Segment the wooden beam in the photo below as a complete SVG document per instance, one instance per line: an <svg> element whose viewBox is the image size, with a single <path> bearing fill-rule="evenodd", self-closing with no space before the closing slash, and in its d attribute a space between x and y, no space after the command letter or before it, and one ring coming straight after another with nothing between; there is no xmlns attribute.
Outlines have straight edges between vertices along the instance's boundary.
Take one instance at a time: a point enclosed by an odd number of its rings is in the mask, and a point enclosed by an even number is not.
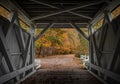
<svg viewBox="0 0 120 84"><path fill-rule="evenodd" d="M10 17L9 18L10 22L8 30L6 34L6 38L7 37L9 36L11 31L13 28L13 26L17 16L17 13L16 12L12 12Z"/></svg>
<svg viewBox="0 0 120 84"><path fill-rule="evenodd" d="M52 19L55 20L56 18L61 19L59 18L65 19L63 18L68 19L70 20L70 18L77 19L86 19L84 18L83 18L79 15L78 17L77 14L78 14L80 13L73 12L72 11L69 15L69 13L65 13L58 16L53 16L41 19L39 20L47 20L48 18L48 20ZM76 14L76 16L72 14L70 14L73 13L75 13ZM87 19L91 19L89 16ZM37 14L32 14L35 15ZM62 16L62 17L61 18L61 16ZM74 17L73 18L73 16L74 16Z"/></svg>
<svg viewBox="0 0 120 84"><path fill-rule="evenodd" d="M0 77L0 84L2 84L7 81L8 81L13 78L14 78L19 75L28 70L34 67L34 64L30 64L32 65L29 65L18 70L12 71L14 72L11 72Z"/></svg>
<svg viewBox="0 0 120 84"><path fill-rule="evenodd" d="M25 43L23 35L24 34L20 32L23 32L20 27L16 26L14 27L16 28L14 28L17 39L19 46L20 49L23 54L25 50Z"/></svg>
<svg viewBox="0 0 120 84"><path fill-rule="evenodd" d="M119 30L120 26L119 27L116 35L117 36L114 44L113 52L111 57L107 68L108 70L112 70L114 65L115 65L117 59L119 55L120 49L119 50L120 46L120 28Z"/></svg>
<svg viewBox="0 0 120 84"><path fill-rule="evenodd" d="M53 24L49 23L46 27L47 28L45 28L40 32L38 36L36 36L35 41L39 39L50 27L52 27Z"/></svg>
<svg viewBox="0 0 120 84"><path fill-rule="evenodd" d="M20 24L19 18L18 17L18 13L16 13L17 17L16 18L16 24L19 26L17 32L18 30L19 35L18 39L19 37L22 44L22 46L23 48L21 49L25 50L25 42L23 34L22 28Z"/></svg>
<svg viewBox="0 0 120 84"><path fill-rule="evenodd" d="M16 16L16 23L18 26L18 28L14 28L18 30L17 31L19 35L17 38L19 38L22 49L22 53L25 49L25 42L22 29L19 21L18 14L16 11L17 18Z"/></svg>
<svg viewBox="0 0 120 84"><path fill-rule="evenodd" d="M24 54L23 54L25 58L24 57L23 66L24 68L27 64L29 54L30 50L31 42L33 38L31 35L30 35L27 41L26 48Z"/></svg>
<svg viewBox="0 0 120 84"><path fill-rule="evenodd" d="M10 71L14 71L15 69L14 64L13 66L11 55L9 50L7 46L6 40L2 30L2 27L0 25L0 46L2 49L1 50L3 54L3 56L4 56L6 61L7 61L8 66L10 70Z"/></svg>
<svg viewBox="0 0 120 84"><path fill-rule="evenodd" d="M88 36L86 36L86 34L79 28L78 28L76 24L72 23L71 24L73 27L74 28L87 40L88 40Z"/></svg>
<svg viewBox="0 0 120 84"><path fill-rule="evenodd" d="M9 10L9 11L14 10L20 13L17 14L19 14L19 18L23 20L24 22L25 20L25 23L29 25L33 22L31 22L29 17L30 17L19 5L12 0L13 1L9 0L1 0L0 3L0 4ZM14 5L14 3L15 3L15 4ZM9 5L8 6L8 4L9 4Z"/></svg>
<svg viewBox="0 0 120 84"><path fill-rule="evenodd" d="M16 37L20 40L17 40L21 42L19 42L20 46L21 48L22 46L22 51L26 50L25 49L25 43L22 31L20 27L20 25L17 12L15 11L14 10L11 14L11 18L10 16L9 19L11 22L8 29L6 36L6 38L9 38L9 35L12 29L13 29L13 25L15 25L15 22L17 26L18 24L19 28L15 28L16 31L17 29L17 33L16 33L18 37ZM19 35L18 36L18 34L19 34Z"/></svg>
<svg viewBox="0 0 120 84"><path fill-rule="evenodd" d="M75 20L69 20L65 19L63 20L59 19L53 20L45 20L41 19L41 20L34 21L37 23L54 23L52 22L57 23L88 23L90 21L83 19L85 20L79 20L73 19Z"/></svg>
<svg viewBox="0 0 120 84"><path fill-rule="evenodd" d="M99 51L96 44L95 39L93 35L93 25L90 25L89 29L90 27L90 38L92 42L93 48L95 52L95 58L97 59L93 60L97 62L96 63L99 67L100 63L98 55L99 57Z"/></svg>
<svg viewBox="0 0 120 84"><path fill-rule="evenodd" d="M110 2L108 2L110 0L107 1L108 3L108 5L103 6L96 14L93 19L92 22L91 20L89 24L93 24L93 25L99 21L104 15L104 11L107 10L111 11L120 4L120 1L118 0L113 0Z"/></svg>
<svg viewBox="0 0 120 84"><path fill-rule="evenodd" d="M30 61L29 57L30 59L30 49L32 40L32 36L29 36L26 47L26 49L23 55L24 57L23 65L21 66L26 67L28 65L28 61ZM26 73L25 71L22 75L22 77L25 77L25 73Z"/></svg>
<svg viewBox="0 0 120 84"><path fill-rule="evenodd" d="M24 55L23 53L24 58L22 66L25 67L27 66L29 60L30 61L29 59L30 57L30 50L31 44L33 37L34 36L30 35L27 41L26 49L25 50ZM25 73L21 75L24 77L25 75Z"/></svg>
<svg viewBox="0 0 120 84"><path fill-rule="evenodd" d="M12 29L14 28L15 29L17 33L16 34L19 44L22 50L21 49L22 53L25 49L25 43L23 35L23 32L20 26L18 15L16 11L14 11L11 13L11 17L9 19L11 22L9 26L8 31L6 37L7 38L9 38L9 35ZM14 24L15 26L15 22L18 27L16 28L13 27Z"/></svg>
<svg viewBox="0 0 120 84"><path fill-rule="evenodd" d="M50 12L53 12L56 11L57 9L51 9L51 8L40 8L41 10L38 9L38 7L35 6L34 7L31 7L32 6L28 7L28 9L32 9L31 11L30 11L31 13L36 13L36 14L43 13L45 14L45 13L50 13ZM83 15L83 13L89 13L89 12L92 12L92 13L96 10L98 9L90 9L89 7L88 9L84 9L84 10L82 9L74 11L77 12L78 14L82 14ZM32 8L34 8L35 10L32 9ZM34 14L31 14L31 15L34 15ZM89 9L90 9L90 10Z"/></svg>
<svg viewBox="0 0 120 84"><path fill-rule="evenodd" d="M12 57L10 52L7 46L7 45L6 41L5 36L2 30L2 27L0 25L0 45L1 43L0 47L3 48L1 50L5 59L10 71L12 71L16 70L16 68L12 61ZM14 79L19 80L19 78L17 77Z"/></svg>
<svg viewBox="0 0 120 84"><path fill-rule="evenodd" d="M32 41L34 37L32 33L32 31L29 35L26 46L25 50L23 54L23 58L24 57L22 66L25 67L27 66L28 62L30 62L30 59L33 59L31 58L30 57L30 52L31 48L30 50L32 43ZM23 73L22 75L24 78L25 74L25 73Z"/></svg>
<svg viewBox="0 0 120 84"><path fill-rule="evenodd" d="M108 83L104 80L94 73L91 71L89 70L87 71L99 80L104 84L110 84Z"/></svg>
<svg viewBox="0 0 120 84"><path fill-rule="evenodd" d="M53 28L72 28L71 24L69 23L53 23L52 29ZM46 25L50 24L48 23L36 23L37 28L42 29L46 27ZM89 24L85 23L74 23L80 28L87 28L87 25Z"/></svg>
<svg viewBox="0 0 120 84"><path fill-rule="evenodd" d="M112 21L112 19L111 12L106 10L104 13L104 19L103 24L101 28L100 38L98 42L99 44L99 50L102 51L103 49L103 47L105 39L107 32L109 26L110 27L112 28L112 26L110 22ZM106 25L108 24L108 27Z"/></svg>
<svg viewBox="0 0 120 84"><path fill-rule="evenodd" d="M44 2L43 2L36 0L30 0L39 4L40 4L53 8L57 9L61 9L57 7ZM79 13L79 14L71 11L67 11L67 12L77 16L81 17L92 20L92 18L90 17Z"/></svg>
<svg viewBox="0 0 120 84"><path fill-rule="evenodd" d="M35 43L34 39L35 33L35 26L33 25L31 25L30 29L30 33L33 38L32 39L31 46L30 50L31 49L30 53L31 57L31 63L34 63L35 59L34 55L35 57Z"/></svg>
<svg viewBox="0 0 120 84"><path fill-rule="evenodd" d="M94 59L93 61L93 55L94 57L93 52L93 47L92 40L90 36L89 38L89 63L93 63ZM88 31L89 37L90 35L91 36L91 32L89 27L88 30ZM89 66L89 70L91 70L91 66L89 64L90 68Z"/></svg>
<svg viewBox="0 0 120 84"><path fill-rule="evenodd" d="M21 53L11 53L12 56L21 55L23 54Z"/></svg>
<svg viewBox="0 0 120 84"><path fill-rule="evenodd" d="M110 71L106 69L104 69L100 67L93 64L90 64L91 67L96 70L109 77L119 82L120 82L120 75L116 73Z"/></svg>
<svg viewBox="0 0 120 84"><path fill-rule="evenodd" d="M98 49L96 44L94 35L93 34L94 30L93 32L93 25L90 25L89 28L90 38L89 38L91 42L91 47L92 45L93 50L90 51L92 51L91 54L92 52L91 56L92 54L91 59L93 63L94 61L94 65L96 62L96 65L100 66L100 61L98 55L99 57ZM101 75L99 71L98 72L99 77ZM95 58L93 62L93 55ZM91 70L91 66L90 64L90 68ZM95 52L95 56L94 54Z"/></svg>
<svg viewBox="0 0 120 84"><path fill-rule="evenodd" d="M1 51L0 53L0 64L1 66L3 56L2 55Z"/></svg>
<svg viewBox="0 0 120 84"><path fill-rule="evenodd" d="M31 48L31 52L30 50L31 54L31 63L34 63L35 61L35 47L34 38L32 39Z"/></svg>
<svg viewBox="0 0 120 84"><path fill-rule="evenodd" d="M88 16L78 13L77 13L70 11L68 12L70 13L77 16L81 17L92 20L92 18Z"/></svg>
<svg viewBox="0 0 120 84"><path fill-rule="evenodd" d="M20 84L20 83L32 75L37 71L35 70L33 71L25 76L25 77L18 81L16 84ZM27 71L27 70L26 69L26 71Z"/></svg>
<svg viewBox="0 0 120 84"><path fill-rule="evenodd" d="M41 4L45 6L47 6L53 8L58 9L58 7L51 5L47 3L36 0L29 0L39 4Z"/></svg>
<svg viewBox="0 0 120 84"><path fill-rule="evenodd" d="M57 12L52 13L41 16L38 16L34 17L31 19L32 21L44 18L48 17L59 14L70 11L82 8L93 5L102 3L103 2L105 1L103 0L101 0L97 2L96 1L92 1L81 4L81 6L79 5L71 8L67 8L62 10L58 10Z"/></svg>

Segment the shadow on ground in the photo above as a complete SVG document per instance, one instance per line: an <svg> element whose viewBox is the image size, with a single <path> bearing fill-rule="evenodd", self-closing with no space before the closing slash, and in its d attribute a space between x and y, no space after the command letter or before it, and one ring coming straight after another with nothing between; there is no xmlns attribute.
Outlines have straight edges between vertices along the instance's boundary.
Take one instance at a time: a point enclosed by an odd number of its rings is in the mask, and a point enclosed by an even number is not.
<svg viewBox="0 0 120 84"><path fill-rule="evenodd" d="M21 83L22 84L103 84L93 76L85 69L84 68L82 65L82 63L79 58L74 57L74 55L58 55L60 56L55 56L43 58L41 58L41 63L42 65L40 69L33 75Z"/></svg>

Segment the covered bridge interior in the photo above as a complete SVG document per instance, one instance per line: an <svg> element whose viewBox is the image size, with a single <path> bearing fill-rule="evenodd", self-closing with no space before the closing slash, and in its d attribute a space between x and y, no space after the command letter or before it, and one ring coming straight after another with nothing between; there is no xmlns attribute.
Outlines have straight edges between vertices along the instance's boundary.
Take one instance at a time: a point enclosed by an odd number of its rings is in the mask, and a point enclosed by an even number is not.
<svg viewBox="0 0 120 84"><path fill-rule="evenodd" d="M119 54L120 50L120 15L119 15L114 18L112 16L112 11L120 5L120 0L0 0L0 5L9 11L9 17L7 18L0 16L0 84L12 84L19 83L31 75L36 72L34 65L34 45L35 41L41 37L45 32L48 28L74 28L79 31L82 36L89 42L89 72L104 83L107 84L120 84L120 58ZM19 20L21 20L26 24L29 26L29 31L25 31L21 26ZM96 32L94 29L95 24L101 20L102 18L103 22L99 29ZM43 31L37 36L35 36L35 29L37 28L43 28ZM79 28L88 28L88 32L89 34L88 36Z"/></svg>

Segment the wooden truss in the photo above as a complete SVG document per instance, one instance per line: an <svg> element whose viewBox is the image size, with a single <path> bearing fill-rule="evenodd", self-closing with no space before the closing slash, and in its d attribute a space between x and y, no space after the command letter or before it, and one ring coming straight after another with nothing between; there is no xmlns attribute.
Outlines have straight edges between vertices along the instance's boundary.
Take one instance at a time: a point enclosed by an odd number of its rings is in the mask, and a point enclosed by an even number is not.
<svg viewBox="0 0 120 84"><path fill-rule="evenodd" d="M98 38L94 37L96 36L93 30L93 26L90 25L89 30L89 38L90 36L89 40L90 56L90 69L89 69L92 74L93 74L101 80L106 84L108 84L107 81L111 81L107 79L110 78L118 82L120 82L120 75L119 75L113 71L115 65L117 61L119 55L120 41L120 26L118 26L118 30L116 34L115 33L113 29L114 29L111 22L112 21L111 12L107 10L105 10L104 13L104 19L103 24L101 28L100 30L99 28L99 36L99 40L97 40ZM114 43L113 52L108 52L104 51L105 42L108 37L107 36L109 32L108 31L108 29L112 31L111 35L112 34L114 36L116 36ZM109 61L106 68L105 67L103 68L102 62L103 62L101 58L103 58L104 54L110 54L110 55L109 59L105 59ZM92 70L96 70L98 73L99 74L94 74L96 73ZM103 80L102 78L103 76Z"/></svg>
<svg viewBox="0 0 120 84"><path fill-rule="evenodd" d="M4 32L7 32L6 35L4 33L2 29L4 28L2 27L6 25L5 24L2 26L0 26L0 41L1 53L2 57L0 57L2 62L3 57L4 58L7 65L6 67L10 68L9 69L9 73L6 74L2 76L0 76L0 84L4 83L8 81L14 83L18 82L23 79L27 76L33 74L35 72L34 65L34 52L29 53L31 52L29 51L34 51L34 38L33 40L34 36L33 33L28 33L22 30L24 29L21 29L20 24L18 20L18 17L17 12L12 12L11 14L11 18L9 19L10 21L9 28L7 28L8 30ZM22 65L20 69L17 69L14 63L13 62L12 56L13 52L12 54L10 51L10 48L7 46L9 45L7 41L6 40L7 37L8 39L11 34L11 31L14 30L17 38L16 37L17 41L18 45L19 43L19 48L21 52L21 53L14 53L15 56L16 55L20 54L18 55L21 56L22 60L22 62L21 60ZM28 34L28 39L26 44L25 42L25 38L24 33ZM26 74L26 71L30 71L30 73L28 74ZM23 74L23 75L21 78L21 74ZM13 80L14 81L9 81L9 80Z"/></svg>

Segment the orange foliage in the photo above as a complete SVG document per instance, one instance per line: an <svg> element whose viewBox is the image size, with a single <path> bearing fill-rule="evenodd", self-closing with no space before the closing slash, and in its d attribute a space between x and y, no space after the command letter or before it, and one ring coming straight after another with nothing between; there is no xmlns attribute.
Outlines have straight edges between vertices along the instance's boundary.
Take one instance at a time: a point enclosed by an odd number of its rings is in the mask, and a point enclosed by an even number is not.
<svg viewBox="0 0 120 84"><path fill-rule="evenodd" d="M112 12L112 17L114 18L118 16L119 14L120 16L120 6L119 6L114 10Z"/></svg>
<svg viewBox="0 0 120 84"><path fill-rule="evenodd" d="M19 20L20 26L27 31L29 31L29 27L25 22L20 19Z"/></svg>
<svg viewBox="0 0 120 84"><path fill-rule="evenodd" d="M6 9L1 6L0 7L0 15L6 18L9 18L10 12Z"/></svg>

